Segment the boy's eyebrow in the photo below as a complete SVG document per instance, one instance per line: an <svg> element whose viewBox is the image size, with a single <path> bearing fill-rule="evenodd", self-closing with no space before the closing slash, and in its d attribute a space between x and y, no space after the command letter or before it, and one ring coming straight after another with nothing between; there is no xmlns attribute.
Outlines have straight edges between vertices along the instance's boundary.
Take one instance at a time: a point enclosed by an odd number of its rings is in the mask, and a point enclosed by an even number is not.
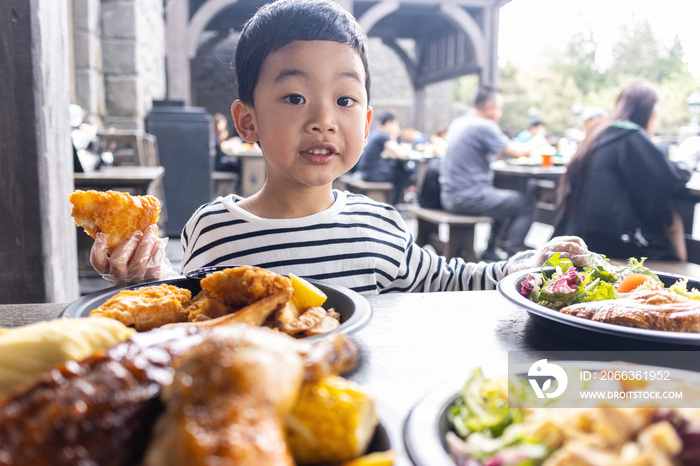
<svg viewBox="0 0 700 466"><path fill-rule="evenodd" d="M307 77L309 74L299 69L285 69L280 71L273 81L280 82L286 79L286 78L296 76Z"/></svg>
<svg viewBox="0 0 700 466"><path fill-rule="evenodd" d="M277 83L285 80L286 78L291 77L298 76L303 78L308 77L308 73L299 69L291 68L282 70L278 73L274 80ZM338 73L338 77L343 79L348 78L362 84L362 80L358 74L352 71L346 71Z"/></svg>

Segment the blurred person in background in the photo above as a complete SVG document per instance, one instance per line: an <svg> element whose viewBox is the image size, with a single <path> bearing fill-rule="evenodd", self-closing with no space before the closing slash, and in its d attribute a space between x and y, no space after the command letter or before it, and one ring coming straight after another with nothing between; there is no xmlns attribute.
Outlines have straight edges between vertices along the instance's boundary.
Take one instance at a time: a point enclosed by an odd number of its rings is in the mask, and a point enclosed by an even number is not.
<svg viewBox="0 0 700 466"><path fill-rule="evenodd" d="M396 115L391 112L386 112L379 117L380 126L371 132L360 158L357 168L362 180L376 182L393 182L390 204L394 205L398 204L402 198L404 190L411 184L411 172L406 166L403 159L407 158L411 149L402 147L398 142L398 138L401 133L400 123Z"/></svg>
<svg viewBox="0 0 700 466"><path fill-rule="evenodd" d="M604 119L608 114L608 112L602 108L598 107L589 107L584 110L582 114L583 130L584 136L588 134L593 126L597 123Z"/></svg>
<svg viewBox="0 0 700 466"><path fill-rule="evenodd" d="M425 146L430 140L422 133L413 127L406 127L401 131L400 144L410 144L411 148L418 151L423 151Z"/></svg>
<svg viewBox="0 0 700 466"><path fill-rule="evenodd" d="M515 142L525 143L531 140L534 136L539 135L546 137L547 131L546 124L542 120L538 119L533 119L529 124L528 128L520 132L515 138Z"/></svg>
<svg viewBox="0 0 700 466"><path fill-rule="evenodd" d="M544 135L534 135L526 144L513 141L497 126L502 114L503 98L499 89L488 86L481 86L475 97L473 110L455 119L450 125L447 132L447 148L440 174L441 204L445 210L458 214L493 217L493 221L487 248L482 254L481 259L489 261L502 259L528 248L523 244L535 217L536 203L534 191L526 193L515 190L498 189L494 187L494 172L490 165L496 157L502 158L528 156L535 150L549 145ZM504 237L503 244L499 244L502 233Z"/></svg>
<svg viewBox="0 0 700 466"><path fill-rule="evenodd" d="M216 113L213 117L216 136L215 151L215 171L224 171L240 173L240 167L238 161L228 156L222 149L222 144L229 139L228 119L221 113Z"/></svg>
<svg viewBox="0 0 700 466"><path fill-rule="evenodd" d="M684 189L691 173L683 165L672 162L654 142L652 136L658 125L659 117L657 106L658 96L651 84L639 81L628 85L620 93L614 110L593 127L578 148L560 182L558 200L558 215L554 235L568 234L581 236L592 250L614 258L646 257L651 260L685 261L687 257L682 219L669 205L672 195Z"/></svg>

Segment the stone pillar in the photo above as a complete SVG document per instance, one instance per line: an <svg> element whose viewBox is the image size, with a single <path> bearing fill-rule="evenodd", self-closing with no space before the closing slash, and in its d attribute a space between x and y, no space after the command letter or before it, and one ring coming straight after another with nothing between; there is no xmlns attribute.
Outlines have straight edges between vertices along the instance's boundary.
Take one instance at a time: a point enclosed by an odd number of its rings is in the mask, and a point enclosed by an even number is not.
<svg viewBox="0 0 700 466"><path fill-rule="evenodd" d="M165 66L164 62L165 48L163 12L162 2L147 0L103 0L101 20L103 65L106 101L106 113L103 126L124 129L144 129L144 119L151 105L153 99L162 99L165 93Z"/></svg>
<svg viewBox="0 0 700 466"><path fill-rule="evenodd" d="M72 0L72 8L74 69L74 103L82 107L86 112L86 122L99 126L102 126L102 118L105 113L104 92L104 84L102 70L102 53L100 24L101 8L100 0Z"/></svg>
<svg viewBox="0 0 700 466"><path fill-rule="evenodd" d="M70 216L70 205L67 199L73 188L73 172L68 111L70 100L70 86L68 28L68 2L49 0L0 0L0 167L0 210L4 214L0 229L0 303L70 302L79 296L75 226Z"/></svg>
<svg viewBox="0 0 700 466"><path fill-rule="evenodd" d="M188 106L191 102L191 70L187 47L187 31L189 16L189 2L180 0L168 3L166 26L167 78L167 93L168 99L181 100Z"/></svg>

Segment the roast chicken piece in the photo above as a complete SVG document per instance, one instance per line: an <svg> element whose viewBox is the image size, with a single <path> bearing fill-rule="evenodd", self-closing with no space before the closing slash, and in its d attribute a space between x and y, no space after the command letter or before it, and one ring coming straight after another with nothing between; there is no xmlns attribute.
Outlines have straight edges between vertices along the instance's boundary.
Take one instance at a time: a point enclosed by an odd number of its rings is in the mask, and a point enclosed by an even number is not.
<svg viewBox="0 0 700 466"><path fill-rule="evenodd" d="M356 345L344 335L333 335L316 344L300 341L268 329L234 325L215 328L179 325L136 334L129 340L79 362L71 361L39 377L33 385L0 402L0 465L138 465L150 441L152 428L164 408L159 397L162 387L172 384L166 396L169 417L186 403L203 409L196 414L202 417L203 427L225 425L224 420L234 412L245 425L256 426L269 433L268 441L276 441L278 429L277 418L295 398L295 393L286 390L287 385L295 385L297 379L314 380L328 374L340 373L353 367L359 357ZM241 410L232 409L233 400L225 403L223 393L217 398L223 405L199 404L201 390L211 397L219 390L227 389L230 396L237 396L232 386L225 386L226 382L237 381L244 396L235 399L252 403L254 390L262 391L257 401L270 404ZM148 456L157 464L161 449L171 435L159 428L159 433ZM196 437L202 449L209 447L221 433L213 427L209 434ZM256 360L276 365L273 372L253 367ZM188 369L194 375L190 388L185 374ZM224 367L224 360L246 368ZM182 444L179 449L198 451L194 446ZM210 388L198 378L205 377L214 385ZM211 335L205 346L192 350ZM250 437L240 437L240 442L253 441ZM280 382L265 377L282 376ZM284 454L286 447L277 445L278 450ZM257 346L270 347L269 354ZM253 389L253 383L268 384ZM228 427L226 432L237 432L236 428ZM178 376L173 367L177 358ZM289 368L284 367L281 361L289 362ZM270 413L260 418L258 412Z"/></svg>
<svg viewBox="0 0 700 466"><path fill-rule="evenodd" d="M190 351L176 363L176 373L172 384L164 388L162 395L166 406L166 413L158 420L154 436L145 460L146 466L224 464L260 466L293 465L293 460L285 439L284 416L290 412L296 402L305 374L302 350L306 350L306 345L298 345L299 341L273 330L242 325L230 325L216 328L204 342Z"/></svg>
<svg viewBox="0 0 700 466"><path fill-rule="evenodd" d="M562 313L597 321L638 328L679 332L700 332L700 301L690 299L667 290L638 290L626 297L612 300L599 301L574 304L560 309Z"/></svg>

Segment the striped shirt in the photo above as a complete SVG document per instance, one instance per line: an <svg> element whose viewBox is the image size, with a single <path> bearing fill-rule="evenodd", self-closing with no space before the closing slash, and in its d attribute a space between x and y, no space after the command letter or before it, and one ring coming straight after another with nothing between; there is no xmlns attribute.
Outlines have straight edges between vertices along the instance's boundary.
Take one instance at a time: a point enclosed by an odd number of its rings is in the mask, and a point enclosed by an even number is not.
<svg viewBox="0 0 700 466"><path fill-rule="evenodd" d="M391 206L376 202L364 196L335 190L336 201L329 209L306 217L286 219L271 219L258 217L236 205L241 198L231 195L201 206L193 215L184 228L181 239L184 249L182 273L203 266L222 265L255 265L283 274L290 273L343 286L363 294L402 292L452 291L493 289L498 280L504 276L507 262L487 263L468 263L460 258L446 259L416 245L401 215Z"/></svg>

